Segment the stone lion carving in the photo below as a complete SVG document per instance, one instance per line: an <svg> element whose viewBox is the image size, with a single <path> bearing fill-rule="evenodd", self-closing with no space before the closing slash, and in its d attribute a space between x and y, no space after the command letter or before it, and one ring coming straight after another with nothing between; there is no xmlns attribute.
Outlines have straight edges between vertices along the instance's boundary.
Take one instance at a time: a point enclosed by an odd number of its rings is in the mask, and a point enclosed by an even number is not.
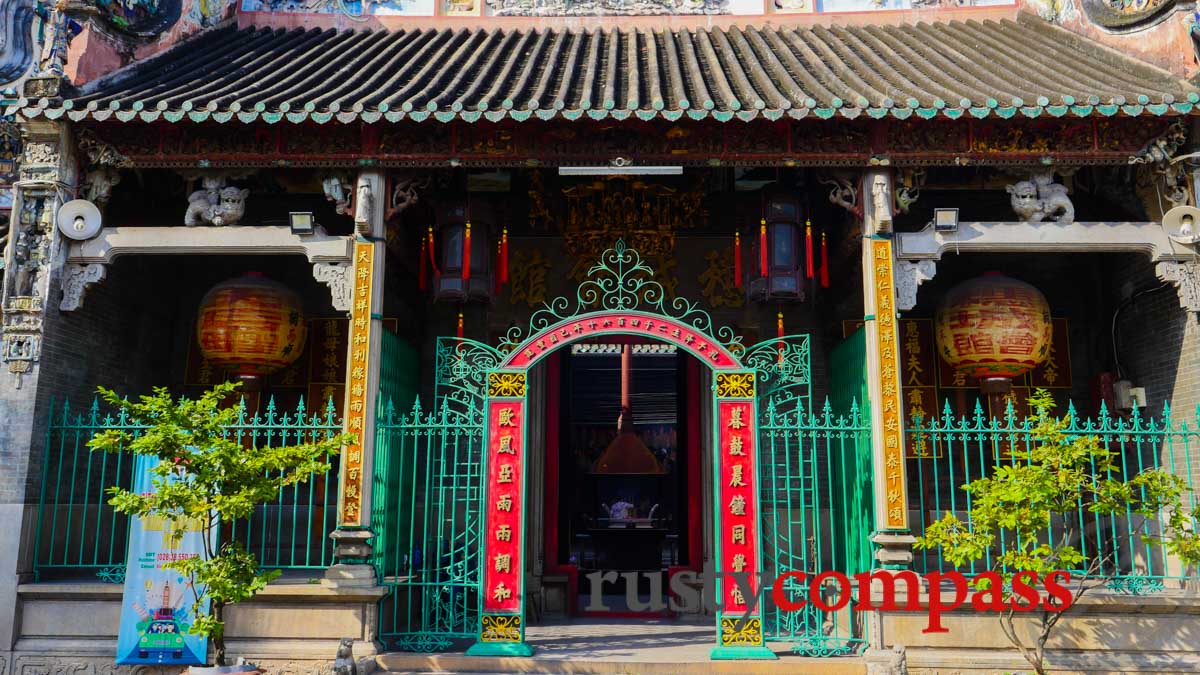
<svg viewBox="0 0 1200 675"><path fill-rule="evenodd" d="M1070 223L1074 221L1074 208L1064 185L1054 183L1053 173L1042 173L1034 176L1028 181L1022 181L1006 187L1006 191L1011 195L1011 205L1014 212L1026 222L1034 223L1043 221L1051 217L1058 223Z"/></svg>
<svg viewBox="0 0 1200 675"><path fill-rule="evenodd" d="M224 186L224 179L217 177L204 177L202 181L203 189L193 192L189 197L189 204L185 216L185 225L190 226L205 224L220 226L236 224L244 214L245 200L248 195L249 190Z"/></svg>

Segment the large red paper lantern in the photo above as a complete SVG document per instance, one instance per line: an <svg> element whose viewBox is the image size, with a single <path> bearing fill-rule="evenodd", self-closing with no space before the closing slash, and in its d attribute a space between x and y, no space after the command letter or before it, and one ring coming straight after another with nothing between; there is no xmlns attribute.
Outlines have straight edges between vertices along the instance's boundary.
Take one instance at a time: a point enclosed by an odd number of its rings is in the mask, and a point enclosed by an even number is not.
<svg viewBox="0 0 1200 675"><path fill-rule="evenodd" d="M202 353L209 362L238 376L251 377L269 374L284 368L294 362L303 348L306 335L306 325L300 297L285 286L258 273L252 273L215 285L202 300L197 319L197 336Z"/></svg>
<svg viewBox="0 0 1200 675"><path fill-rule="evenodd" d="M981 379L1012 379L1030 371L1046 359L1051 344L1052 326L1049 306L1043 294L1030 284L995 273L988 273L983 276L960 284L947 293L937 310L936 333L938 348L942 358L957 370Z"/></svg>

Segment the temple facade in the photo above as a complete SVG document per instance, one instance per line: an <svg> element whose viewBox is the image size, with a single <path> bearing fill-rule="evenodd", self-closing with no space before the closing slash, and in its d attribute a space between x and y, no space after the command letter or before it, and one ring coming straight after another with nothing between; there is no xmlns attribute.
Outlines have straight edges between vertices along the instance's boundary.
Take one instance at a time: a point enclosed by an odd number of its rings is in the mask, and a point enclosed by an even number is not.
<svg viewBox="0 0 1200 675"><path fill-rule="evenodd" d="M222 533L284 574L251 603L230 609L230 650L278 673L328 672L340 638L351 638L362 669L496 671L542 657L544 672L577 672L537 640L567 625L702 626L714 672L747 672L746 660L784 672L1011 672L1027 666L989 616L963 606L944 615L950 633L926 633L926 613L840 607L874 597L857 573L977 574L1006 551L1003 540L969 566L913 544L942 514L970 514L968 483L1024 458L1034 439L1030 397L1048 391L1073 436L1091 436L1119 459L1121 478L1160 468L1187 484L1184 518L1195 524L1193 487L1200 481L1200 266L1197 262L1197 39L1193 6L1168 0L969 0L502 0L42 2L0 0L0 212L4 244L0 365L0 674L135 671L112 665L131 524L107 503L106 487L133 485L132 462L89 452L86 442L102 428L138 429L94 400L99 385L133 397L160 387L191 396L227 380L243 381L236 434L250 447L353 433L330 473L293 488ZM1046 648L1062 672L1193 672L1199 668L1197 573L1154 538L1168 514L1095 514L1081 501L1076 516L1052 520L1046 538L1073 542L1103 585L1078 603ZM817 582L751 601L764 584L793 571ZM917 604L948 591L926 585Z"/></svg>

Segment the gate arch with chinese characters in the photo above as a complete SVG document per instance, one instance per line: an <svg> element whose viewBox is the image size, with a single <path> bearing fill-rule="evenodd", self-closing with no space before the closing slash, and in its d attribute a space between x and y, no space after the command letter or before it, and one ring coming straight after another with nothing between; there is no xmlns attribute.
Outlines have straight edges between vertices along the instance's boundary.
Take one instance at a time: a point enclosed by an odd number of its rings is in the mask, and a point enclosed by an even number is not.
<svg viewBox="0 0 1200 675"><path fill-rule="evenodd" d="M425 492L453 484L461 503L441 510L437 525L454 543L442 569L422 572L423 584L399 583L411 610L428 617L450 606L449 622L423 622L419 630L396 636L395 646L414 649L444 648L452 637L475 636L472 655L528 655L533 651L525 641L525 563L526 445L530 423L538 417L528 404L529 369L552 352L580 340L609 335L635 335L672 343L708 365L712 373L712 448L716 571L778 574L789 569L815 571L810 534L821 529L817 462L805 456L804 441L832 437L827 428L800 428L812 421L808 335L784 336L747 347L729 326L715 326L708 314L686 298L670 298L637 252L618 241L588 272L574 299L559 296L535 312L526 328L512 327L495 348L469 339L438 339L436 396L441 417L454 416L463 426L442 431L458 438L469 428L466 456L479 461L472 469L461 462L430 459ZM783 614L767 599L753 610L736 584L717 582L717 591L725 609L716 616L717 640L713 658L775 658L767 640L787 640L812 655L842 653L853 640L828 641L828 617ZM478 602L466 601L473 588ZM751 575L751 585L756 593L758 581Z"/></svg>

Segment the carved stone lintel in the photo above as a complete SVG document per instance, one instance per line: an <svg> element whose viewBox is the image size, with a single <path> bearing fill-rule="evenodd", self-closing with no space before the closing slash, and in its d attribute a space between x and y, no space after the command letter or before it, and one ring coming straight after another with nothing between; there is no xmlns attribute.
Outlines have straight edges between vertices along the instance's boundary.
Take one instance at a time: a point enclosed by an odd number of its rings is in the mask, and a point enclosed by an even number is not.
<svg viewBox="0 0 1200 675"><path fill-rule="evenodd" d="M84 264L67 264L64 268L61 280L63 295L60 305L60 311L73 311L82 306L83 300L87 287L104 279L106 275L106 266L100 263Z"/></svg>
<svg viewBox="0 0 1200 675"><path fill-rule="evenodd" d="M316 280L327 285L330 289L332 305L338 311L350 311L352 303L353 287L353 274L352 265L345 263L314 263L313 268L313 275Z"/></svg>
<svg viewBox="0 0 1200 675"><path fill-rule="evenodd" d="M1200 266L1195 263L1166 261L1156 264L1156 274L1158 278L1164 281L1173 283L1176 287L1181 307L1192 313L1200 313Z"/></svg>
<svg viewBox="0 0 1200 675"><path fill-rule="evenodd" d="M905 311L913 309L917 301L918 288L921 283L933 279L936 273L936 261L926 259L914 262L899 260L895 266L895 278L896 306L898 310Z"/></svg>
<svg viewBox="0 0 1200 675"><path fill-rule="evenodd" d="M1068 224L1011 222L960 222L956 232L939 232L931 224L919 232L896 233L896 257L901 260L940 259L947 253L1058 253L1073 252L1093 253L1103 251L1128 252L1146 255L1154 262L1177 260L1191 253L1181 254L1158 222L1077 222Z"/></svg>

